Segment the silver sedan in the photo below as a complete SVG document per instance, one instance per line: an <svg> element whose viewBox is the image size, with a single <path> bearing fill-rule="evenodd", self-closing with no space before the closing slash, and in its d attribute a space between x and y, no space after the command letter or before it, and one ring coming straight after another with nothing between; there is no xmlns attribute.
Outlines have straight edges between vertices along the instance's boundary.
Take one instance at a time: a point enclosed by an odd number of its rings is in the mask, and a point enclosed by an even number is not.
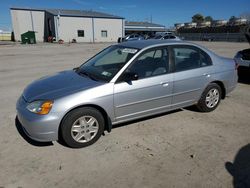
<svg viewBox="0 0 250 188"><path fill-rule="evenodd" d="M113 125L164 112L193 105L196 105L199 110L203 112L209 112L214 110L225 96L235 88L238 80L235 60L221 57L217 55L205 48L192 43L181 41L147 40L141 41L132 41L110 46L99 53L80 66L72 70L60 72L52 76L44 77L31 83L23 92L22 96L17 100L17 116L26 134L31 138L38 141L54 141L62 138L69 147L84 147L92 144L98 140L105 130L110 132Z"/></svg>

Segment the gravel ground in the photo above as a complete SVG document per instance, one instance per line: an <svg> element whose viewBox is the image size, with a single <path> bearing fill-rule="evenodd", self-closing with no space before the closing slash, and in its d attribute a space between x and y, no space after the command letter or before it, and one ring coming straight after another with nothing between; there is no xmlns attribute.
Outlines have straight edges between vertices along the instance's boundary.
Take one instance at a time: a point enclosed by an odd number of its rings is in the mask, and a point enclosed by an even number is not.
<svg viewBox="0 0 250 188"><path fill-rule="evenodd" d="M0 111L0 187L94 187L129 187L133 188L148 187L233 187L233 180L241 177L238 172L242 165L245 169L244 176L250 176L249 164L250 154L250 122L250 87L249 82L239 83L236 90L227 97L213 113L200 113L187 108L151 118L116 126L111 133L101 137L99 141L92 146L82 149L70 149L57 142L41 144L26 141L17 130L15 120L16 113L15 108L16 100L21 94L25 86L35 79L66 69L71 69L110 44L67 44L63 45L53 44L38 44L36 45L0 45L0 95L2 107ZM248 43L206 42L198 42L222 56L233 57L237 51L249 47Z"/></svg>

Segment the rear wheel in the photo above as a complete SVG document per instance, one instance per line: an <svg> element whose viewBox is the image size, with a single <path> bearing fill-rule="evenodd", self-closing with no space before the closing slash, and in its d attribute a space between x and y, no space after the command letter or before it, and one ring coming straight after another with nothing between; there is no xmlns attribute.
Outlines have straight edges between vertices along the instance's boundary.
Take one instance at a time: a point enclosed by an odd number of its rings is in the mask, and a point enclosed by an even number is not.
<svg viewBox="0 0 250 188"><path fill-rule="evenodd" d="M197 105L198 110L202 112L208 112L212 111L216 109L220 102L222 93L221 88L218 84L214 83L210 83L204 91Z"/></svg>
<svg viewBox="0 0 250 188"><path fill-rule="evenodd" d="M99 111L94 108L90 107L82 107L84 108L79 108L72 111L66 115L62 122L61 129L61 134L62 138L67 145L73 148L79 148L88 146L96 142L100 137L104 131L104 123L105 123L104 119L102 115Z"/></svg>

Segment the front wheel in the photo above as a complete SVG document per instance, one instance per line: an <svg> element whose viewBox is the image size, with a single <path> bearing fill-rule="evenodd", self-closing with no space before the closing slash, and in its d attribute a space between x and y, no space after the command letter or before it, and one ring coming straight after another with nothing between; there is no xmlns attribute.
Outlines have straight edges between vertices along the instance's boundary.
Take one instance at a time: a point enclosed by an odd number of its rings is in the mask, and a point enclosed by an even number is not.
<svg viewBox="0 0 250 188"><path fill-rule="evenodd" d="M105 123L104 119L102 115L99 111L94 108L90 107L82 107L84 108L79 108L72 111L66 115L62 122L61 129L60 128L61 134L61 136L64 141L69 147L76 148L80 148L88 146L96 142L100 137L104 131L104 123Z"/></svg>
<svg viewBox="0 0 250 188"><path fill-rule="evenodd" d="M220 102L222 93L221 88L218 84L214 83L210 83L204 91L197 105L198 110L202 112L210 112L216 109Z"/></svg>

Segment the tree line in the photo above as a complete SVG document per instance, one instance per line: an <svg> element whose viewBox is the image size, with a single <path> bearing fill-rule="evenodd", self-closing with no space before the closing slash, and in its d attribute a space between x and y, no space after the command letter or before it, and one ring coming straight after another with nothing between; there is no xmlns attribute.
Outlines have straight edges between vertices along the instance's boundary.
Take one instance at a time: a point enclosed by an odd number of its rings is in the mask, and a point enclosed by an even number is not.
<svg viewBox="0 0 250 188"><path fill-rule="evenodd" d="M199 23L206 21L208 21L212 22L214 19L210 16L203 16L202 14L198 13L192 16L192 22ZM238 18L234 16L231 16L229 20L229 22L232 22L236 20Z"/></svg>

